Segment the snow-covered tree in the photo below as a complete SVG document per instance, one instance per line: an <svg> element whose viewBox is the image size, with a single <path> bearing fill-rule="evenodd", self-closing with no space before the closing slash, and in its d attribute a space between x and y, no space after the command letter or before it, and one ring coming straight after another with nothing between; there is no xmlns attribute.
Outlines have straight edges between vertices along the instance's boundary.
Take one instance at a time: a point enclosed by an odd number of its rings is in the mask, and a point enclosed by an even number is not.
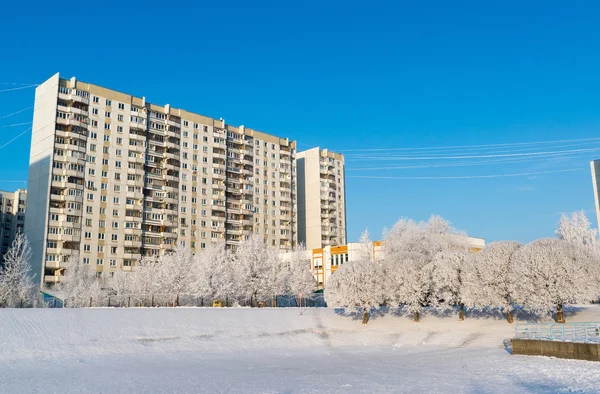
<svg viewBox="0 0 600 394"><path fill-rule="evenodd" d="M100 281L96 277L95 271L91 270L88 265L83 264L82 259L77 256L72 256L67 263L64 276L62 276L59 288L63 293L65 298L65 307L78 308L97 304L102 294Z"/></svg>
<svg viewBox="0 0 600 394"><path fill-rule="evenodd" d="M501 308L506 312L508 323L513 323L513 317L511 311L512 296L510 290L510 275L511 260L514 254L522 245L516 242L504 241L489 244L482 250L469 256L465 261L463 272L463 285L461 289L461 299L466 306L471 308L482 309L486 307Z"/></svg>
<svg viewBox="0 0 600 394"><path fill-rule="evenodd" d="M524 246L515 252L510 265L510 292L516 300L530 310L541 312L549 312L556 306L556 322L565 323L562 310L564 304L583 303L594 300L598 295L598 272L599 262L597 256L584 247L564 240L554 239L540 239Z"/></svg>
<svg viewBox="0 0 600 394"><path fill-rule="evenodd" d="M124 296L132 296L132 287L133 273L121 270L118 270L113 273L111 277L106 280L107 287L114 291L123 303Z"/></svg>
<svg viewBox="0 0 600 394"><path fill-rule="evenodd" d="M18 233L15 238L10 248L4 256L5 260L4 267L0 266L0 304L8 307L29 306L33 304L34 299L33 284L31 276L31 267L30 263L31 253L31 249L27 237L21 233Z"/></svg>
<svg viewBox="0 0 600 394"><path fill-rule="evenodd" d="M217 243L211 243L208 248L197 254L195 268L194 267L195 284L191 293L198 297L209 298L213 300L223 298L235 296L235 290L233 273L229 254L225 248L224 241Z"/></svg>
<svg viewBox="0 0 600 394"><path fill-rule="evenodd" d="M384 238L384 267L385 293L388 298L388 303L393 306L404 305L413 315L415 321L419 321L420 310L431 294L433 275L432 264L437 255L451 251L458 253L467 252L468 244L466 235L455 230L449 223L439 216L434 215L426 222L417 223L408 219L402 219L397 222L392 229L386 232Z"/></svg>
<svg viewBox="0 0 600 394"><path fill-rule="evenodd" d="M325 300L330 307L352 307L356 306L367 307L376 307L382 305L384 301L383 292L383 286L379 269L381 268L381 264L363 260L359 260L345 263L336 270L330 277L325 288Z"/></svg>
<svg viewBox="0 0 600 394"><path fill-rule="evenodd" d="M464 320L464 302L462 298L465 262L467 255L464 250L448 250L437 253L434 257L433 261L424 268L424 272L425 278L429 278L430 283L429 296L429 301L431 305L439 308L446 309L458 304L460 307L459 320Z"/></svg>
<svg viewBox="0 0 600 394"><path fill-rule="evenodd" d="M599 253L599 244L597 230L592 228L590 222L583 211L572 213L571 217L565 214L562 214L556 232L559 239L575 243L583 246L594 251L595 253Z"/></svg>
<svg viewBox="0 0 600 394"><path fill-rule="evenodd" d="M370 256L370 242L368 232L364 231L361 237L358 259L354 261L342 264L329 278L325 291L325 299L328 305L335 307L351 307L355 306L368 307L374 307L382 305L385 301L382 277L382 265L380 261L372 262Z"/></svg>
<svg viewBox="0 0 600 394"><path fill-rule="evenodd" d="M310 260L306 258L306 249L304 244L300 243L292 254L289 263L290 276L289 280L288 293L292 295L296 295L300 293L307 295L311 294L315 289L316 285L316 281L311 271L311 264Z"/></svg>
<svg viewBox="0 0 600 394"><path fill-rule="evenodd" d="M195 258L189 247L179 246L162 256L158 265L158 273L157 282L158 292L173 298L169 301L176 305L179 295L190 292L193 280L193 273L192 268Z"/></svg>
<svg viewBox="0 0 600 394"><path fill-rule="evenodd" d="M131 276L131 290L132 294L139 298L138 302L143 303L144 297L147 297L157 293L159 289L158 284L158 280L160 264L160 259L156 256L143 256L132 269Z"/></svg>
<svg viewBox="0 0 600 394"><path fill-rule="evenodd" d="M234 254L232 265L237 289L236 293L240 296L248 298L253 297L256 301L259 297L262 298L272 296L272 288L269 284L269 279L270 271L273 265L279 264L279 257L276 250L268 246L265 242L263 237L259 235L252 235L248 239L241 242Z"/></svg>

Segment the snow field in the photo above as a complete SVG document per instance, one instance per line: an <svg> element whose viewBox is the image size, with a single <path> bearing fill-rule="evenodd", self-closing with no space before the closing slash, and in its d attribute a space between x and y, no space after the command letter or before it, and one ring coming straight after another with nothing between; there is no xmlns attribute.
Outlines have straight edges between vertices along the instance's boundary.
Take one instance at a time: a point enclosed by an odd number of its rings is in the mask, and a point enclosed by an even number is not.
<svg viewBox="0 0 600 394"><path fill-rule="evenodd" d="M186 351L206 353L245 352L267 349L328 349L342 347L403 347L420 346L505 348L505 340L514 337L514 326L507 323L500 314L484 317L473 317L468 314L465 321L460 322L456 315L441 318L425 312L420 323L413 323L408 316L379 315L374 313L367 325L360 324L360 313L353 314L327 308L304 309L302 316L297 308L267 308L261 309L231 308L85 308L81 309L0 309L0 362L28 359L44 359L106 355L149 354ZM600 306L583 307L575 315L567 316L569 321L600 321Z"/></svg>
<svg viewBox="0 0 600 394"><path fill-rule="evenodd" d="M368 325L361 325L359 312L343 312L327 308L301 309L293 308L254 309L244 308L87 308L83 309L0 309L0 393L130 393L134 392L155 393L193 392L228 393L271 393L482 392L578 392L589 393L600 392L600 363L539 357L511 356L504 342L514 336L514 325L509 325L500 314L483 316L468 312L465 322L458 321L457 315L425 310L420 323L411 322L410 316L373 313ZM600 305L567 309L567 321L600 321Z"/></svg>

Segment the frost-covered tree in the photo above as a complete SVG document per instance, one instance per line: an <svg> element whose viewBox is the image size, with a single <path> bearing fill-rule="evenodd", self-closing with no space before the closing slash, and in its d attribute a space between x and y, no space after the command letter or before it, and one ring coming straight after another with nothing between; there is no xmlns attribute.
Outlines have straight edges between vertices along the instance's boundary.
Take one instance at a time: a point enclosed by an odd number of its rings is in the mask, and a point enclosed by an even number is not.
<svg viewBox="0 0 600 394"><path fill-rule="evenodd" d="M126 296L132 294L132 285L133 273L121 270L118 270L113 273L111 277L106 280L106 285L111 289L119 296Z"/></svg>
<svg viewBox="0 0 600 394"><path fill-rule="evenodd" d="M554 239L540 239L524 246L515 252L510 265L510 292L516 300L530 310L540 312L550 312L556 305L556 321L564 324L563 305L568 304L590 302L598 296L598 257L582 246L564 240Z"/></svg>
<svg viewBox="0 0 600 394"><path fill-rule="evenodd" d="M368 232L364 231L361 237L360 247L357 260L342 264L329 278L325 291L325 299L328 305L335 307L351 307L355 306L368 307L374 307L382 305L385 301L382 274L382 265L380 261L372 262L370 256L370 242Z"/></svg>
<svg viewBox="0 0 600 394"><path fill-rule="evenodd" d="M195 268L195 284L191 293L198 297L208 298L212 300L234 296L235 292L234 280L232 267L228 252L223 241L218 243L211 243L207 249L197 254Z"/></svg>
<svg viewBox="0 0 600 394"><path fill-rule="evenodd" d="M446 309L458 304L460 307L459 320L464 320L464 302L462 298L464 276L465 262L467 255L464 250L447 250L438 253L434 256L433 261L424 268L424 272L425 278L429 280L429 303L434 306L439 308Z"/></svg>
<svg viewBox="0 0 600 394"><path fill-rule="evenodd" d="M386 232L384 238L384 267L385 293L388 298L388 303L393 306L403 305L413 314L415 322L420 320L419 315L423 305L431 295L432 283L432 264L437 255L451 251L459 253L468 251L468 244L466 235L459 232L451 226L449 222L438 216L434 215L426 222L417 223L408 219L402 219L397 222L392 229Z"/></svg>
<svg viewBox="0 0 600 394"><path fill-rule="evenodd" d="M189 247L177 246L176 248L163 255L158 264L158 274L157 281L158 292L172 297L171 302L176 305L179 295L190 292L193 280L193 272L192 268L194 263L195 258Z"/></svg>
<svg viewBox="0 0 600 394"><path fill-rule="evenodd" d="M138 302L143 303L144 298L157 293L159 289L158 284L158 280L160 265L160 259L156 256L145 256L141 258L133 268L131 275L131 290L132 294L139 298Z"/></svg>
<svg viewBox="0 0 600 394"><path fill-rule="evenodd" d="M247 240L243 240L239 245L233 256L232 266L237 289L236 293L240 296L248 298L252 297L256 301L259 297L262 298L272 296L272 288L269 283L270 271L274 264L279 264L279 257L276 250L268 246L260 235L252 235Z"/></svg>
<svg viewBox="0 0 600 394"><path fill-rule="evenodd" d="M311 294L315 289L316 285L316 281L311 271L311 264L310 260L306 258L306 249L304 244L300 243L292 254L289 263L290 276L289 281L288 294L295 295L301 293L305 295Z"/></svg>
<svg viewBox="0 0 600 394"><path fill-rule="evenodd" d="M598 253L599 245L597 230L592 228L590 222L583 211L572 213L571 217L565 214L562 214L556 232L559 239L567 241L581 245Z"/></svg>
<svg viewBox="0 0 600 394"><path fill-rule="evenodd" d="M325 288L325 300L330 307L352 307L356 306L365 307L376 307L382 305L384 301L383 292L383 286L379 272L380 264L364 260L359 260L345 263L334 272L330 277Z"/></svg>
<svg viewBox="0 0 600 394"><path fill-rule="evenodd" d="M4 267L0 266L0 304L8 307L29 306L33 304L34 299L33 284L31 276L31 267L30 263L31 255L31 249L27 237L21 233L18 233L15 238L10 248L4 256L5 260Z"/></svg>
<svg viewBox="0 0 600 394"><path fill-rule="evenodd" d="M62 276L59 288L64 295L65 307L78 308L97 304L102 295L101 284L97 278L95 272L87 265L83 264L82 259L77 256L72 256L67 263L64 275Z"/></svg>
<svg viewBox="0 0 600 394"><path fill-rule="evenodd" d="M467 307L481 309L487 307L502 308L506 314L509 323L513 323L513 318L511 310L513 299L510 289L510 274L511 260L515 252L521 247L520 243L509 241L490 243L482 250L469 256L465 261L465 266L463 270L463 285L461 289L461 299Z"/></svg>

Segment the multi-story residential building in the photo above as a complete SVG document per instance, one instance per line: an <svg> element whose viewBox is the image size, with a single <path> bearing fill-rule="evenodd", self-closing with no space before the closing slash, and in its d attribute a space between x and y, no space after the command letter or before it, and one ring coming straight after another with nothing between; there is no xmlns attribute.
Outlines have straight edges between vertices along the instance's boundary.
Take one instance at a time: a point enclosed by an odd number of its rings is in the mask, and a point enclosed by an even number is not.
<svg viewBox="0 0 600 394"><path fill-rule="evenodd" d="M24 226L27 194L26 190L19 189L14 192L10 192L0 191L0 265L4 264L4 256L10 247L17 233L24 232Z"/></svg>
<svg viewBox="0 0 600 394"><path fill-rule="evenodd" d="M346 210L345 187L345 171L343 155L316 147L297 154L298 194L298 240L306 245L306 249L314 249L329 246L345 245L346 241Z"/></svg>
<svg viewBox="0 0 600 394"><path fill-rule="evenodd" d="M34 262L41 264L36 270L42 275L42 282L57 282L70 257L77 255L100 275L120 269L129 270L143 255L161 255L179 244L201 252L211 241L224 240L228 248L235 248L240 241L254 233L264 235L265 242L284 251L292 251L297 241L295 142L241 126L235 127L215 119L172 107L154 105L141 98L72 79L66 81L57 74L36 88L29 176L29 193L34 206L26 220L26 230L32 245Z"/></svg>

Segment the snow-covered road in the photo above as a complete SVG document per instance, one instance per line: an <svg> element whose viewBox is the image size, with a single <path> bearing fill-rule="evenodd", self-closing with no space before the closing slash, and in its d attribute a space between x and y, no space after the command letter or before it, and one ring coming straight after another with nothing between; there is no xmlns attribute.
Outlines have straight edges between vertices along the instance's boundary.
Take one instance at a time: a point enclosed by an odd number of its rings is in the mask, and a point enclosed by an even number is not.
<svg viewBox="0 0 600 394"><path fill-rule="evenodd" d="M503 342L513 334L513 327L498 318L473 318L458 323L454 316L446 318L426 316L417 324L404 317L375 316L367 326L328 309L308 310L302 316L294 309L160 309L0 310L0 392L13 393L117 393L234 392L238 393L381 392L600 392L600 364L593 362L522 356L511 356ZM600 316L598 306L582 309L571 320L597 320Z"/></svg>

